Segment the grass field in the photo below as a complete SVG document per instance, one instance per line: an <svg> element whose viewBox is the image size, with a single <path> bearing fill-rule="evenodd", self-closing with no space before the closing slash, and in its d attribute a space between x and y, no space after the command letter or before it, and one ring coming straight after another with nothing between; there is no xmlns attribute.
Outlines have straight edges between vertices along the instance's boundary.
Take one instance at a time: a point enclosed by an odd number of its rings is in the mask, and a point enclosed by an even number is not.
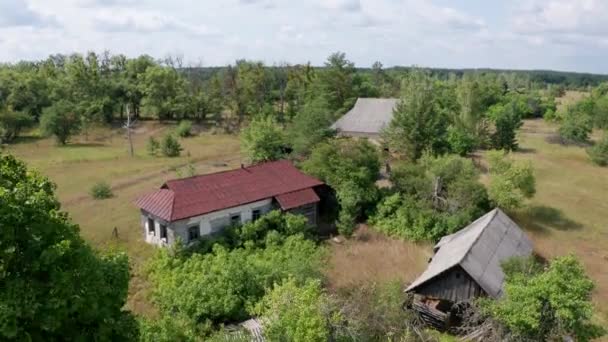
<svg viewBox="0 0 608 342"><path fill-rule="evenodd" d="M177 177L173 170L190 162L194 164L198 173L208 173L238 166L241 162L238 137L231 135L203 133L194 137L180 140L184 148L182 156L177 158L149 157L144 149L149 136L161 137L172 125L151 123L142 123L135 134L135 158L130 158L127 153L127 144L122 131L102 129L90 133L89 138L79 137L66 147L58 147L53 140L28 137L6 149L54 180L58 186L57 192L64 208L80 226L83 237L97 247L113 246L127 251L132 259L134 276L131 283L129 305L135 312L149 314L153 311L146 299L147 285L139 275L139 266L155 249L142 242L138 210L132 203L137 196L158 187L166 180ZM594 296L600 315L599 319L608 324L608 207L608 169L594 166L588 160L584 148L558 145L547 142L546 138L554 133L556 128L538 120L526 121L519 135L521 150L515 154L515 158L531 160L535 168L537 183L537 193L528 209L516 213L515 218L533 237L537 251L548 257L574 253L581 259L597 286ZM351 287L366 282L382 281L397 278L407 282L413 280L424 268L431 253L430 245L420 245L388 238L364 227L358 231L357 238L341 243L328 242L331 253L326 273L331 288ZM88 193L92 185L101 180L112 184L114 197L106 200L93 200ZM119 239L112 238L113 227L118 227Z"/></svg>
<svg viewBox="0 0 608 342"><path fill-rule="evenodd" d="M207 173L235 167L240 164L239 141L236 136L204 133L197 136L179 140L184 150L181 157L174 158L154 157L147 155L146 144L149 137L153 136L159 139L169 130L173 129L172 125L145 122L135 131L134 140L135 157L129 157L127 141L122 130L97 129L89 133L88 139L79 136L66 146L58 146L53 139L39 139L35 137L25 137L21 142L8 147L7 151L26 161L29 166L38 170L47 176L57 184L57 193L64 210L68 211L73 220L80 225L82 236L97 247L112 247L127 251L131 259L135 276L131 283L129 304L130 308L139 313L148 313L152 311L145 298L147 286L138 275L143 261L151 255L154 249L143 242L138 209L132 202L140 195L158 188L165 180L176 178L175 169L191 163L195 166L198 173ZM90 189L97 181L106 181L112 186L114 197L104 200L93 200L89 194ZM118 230L118 239L111 237L115 226Z"/></svg>

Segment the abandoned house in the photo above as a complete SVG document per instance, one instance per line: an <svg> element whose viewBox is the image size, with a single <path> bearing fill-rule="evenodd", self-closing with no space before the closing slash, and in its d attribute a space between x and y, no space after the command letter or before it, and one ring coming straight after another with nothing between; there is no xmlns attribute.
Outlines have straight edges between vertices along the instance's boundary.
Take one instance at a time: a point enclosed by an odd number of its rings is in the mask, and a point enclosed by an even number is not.
<svg viewBox="0 0 608 342"><path fill-rule="evenodd" d="M394 98L358 98L353 108L334 123L331 127L339 132L337 133L344 136L359 137L365 137L375 139L379 139L382 131L392 119L394 109L399 100Z"/></svg>
<svg viewBox="0 0 608 342"><path fill-rule="evenodd" d="M210 174L168 181L158 190L140 197L136 202L141 211L141 222L146 242L161 246L171 245L179 238L187 244L204 236L216 233L228 226L255 220L272 209L278 208L284 211L301 214L307 217L311 225L316 225L320 198L317 193L324 184L320 181L301 172L289 161L281 160Z"/></svg>
<svg viewBox="0 0 608 342"><path fill-rule="evenodd" d="M453 234L445 236L433 247L434 255L426 269L405 291L416 294L413 305L427 322L435 326L444 324L449 315L449 311L453 304L465 302L481 296L488 296L494 298L498 298L502 295L504 275L501 265L504 260L517 256L528 256L532 254L533 248L532 242L526 235L504 212L497 208L482 216L465 228Z"/></svg>

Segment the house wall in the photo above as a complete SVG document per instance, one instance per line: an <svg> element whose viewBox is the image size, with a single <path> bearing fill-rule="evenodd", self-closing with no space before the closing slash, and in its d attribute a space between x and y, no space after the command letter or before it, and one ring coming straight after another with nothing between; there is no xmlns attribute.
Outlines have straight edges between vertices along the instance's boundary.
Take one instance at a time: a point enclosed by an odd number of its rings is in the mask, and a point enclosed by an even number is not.
<svg viewBox="0 0 608 342"><path fill-rule="evenodd" d="M424 284L418 287L415 292L419 294L436 298L448 300L455 302L460 302L486 295L481 287L459 266L455 266L447 271Z"/></svg>
<svg viewBox="0 0 608 342"><path fill-rule="evenodd" d="M292 213L293 214L299 214L305 216L308 220L309 225L317 226L318 207L317 203L313 203L313 204L306 205L288 210L288 212Z"/></svg>
<svg viewBox="0 0 608 342"><path fill-rule="evenodd" d="M239 206L217 211L202 215L172 222L168 225L167 237L166 241L160 240L160 225L167 223L151 214L146 212L142 212L142 226L144 229L145 241L149 243L161 246L173 244L179 237L183 242L188 243L188 231L190 227L197 226L199 230L200 237L215 233L230 225L230 217L236 214L240 214L242 223L247 222L252 220L252 214L254 210L260 210L262 215L272 210L272 199L266 199ZM153 218L155 221L155 227L154 234L148 232L148 218Z"/></svg>

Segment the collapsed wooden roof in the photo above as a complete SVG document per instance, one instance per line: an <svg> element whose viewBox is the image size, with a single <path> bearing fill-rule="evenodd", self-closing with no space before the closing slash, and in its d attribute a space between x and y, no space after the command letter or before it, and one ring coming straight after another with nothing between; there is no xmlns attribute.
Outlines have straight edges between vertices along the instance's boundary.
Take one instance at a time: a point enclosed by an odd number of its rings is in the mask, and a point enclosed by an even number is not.
<svg viewBox="0 0 608 342"><path fill-rule="evenodd" d="M504 212L497 208L482 216L465 228L453 234L445 236L434 246L435 254L427 268L406 290L415 292L415 289L456 266L461 266L490 297L497 298L502 295L504 275L500 264L509 257L531 255L533 248L532 242L526 235Z"/></svg>

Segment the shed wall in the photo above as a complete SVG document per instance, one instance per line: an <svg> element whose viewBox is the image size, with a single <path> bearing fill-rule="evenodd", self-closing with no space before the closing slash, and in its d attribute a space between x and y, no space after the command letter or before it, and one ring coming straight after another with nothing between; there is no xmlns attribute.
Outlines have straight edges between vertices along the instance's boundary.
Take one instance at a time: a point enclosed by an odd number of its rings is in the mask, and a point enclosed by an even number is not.
<svg viewBox="0 0 608 342"><path fill-rule="evenodd" d="M438 276L419 286L414 292L423 295L448 300L455 302L462 302L485 295L485 293L481 287L459 266L455 266Z"/></svg>

